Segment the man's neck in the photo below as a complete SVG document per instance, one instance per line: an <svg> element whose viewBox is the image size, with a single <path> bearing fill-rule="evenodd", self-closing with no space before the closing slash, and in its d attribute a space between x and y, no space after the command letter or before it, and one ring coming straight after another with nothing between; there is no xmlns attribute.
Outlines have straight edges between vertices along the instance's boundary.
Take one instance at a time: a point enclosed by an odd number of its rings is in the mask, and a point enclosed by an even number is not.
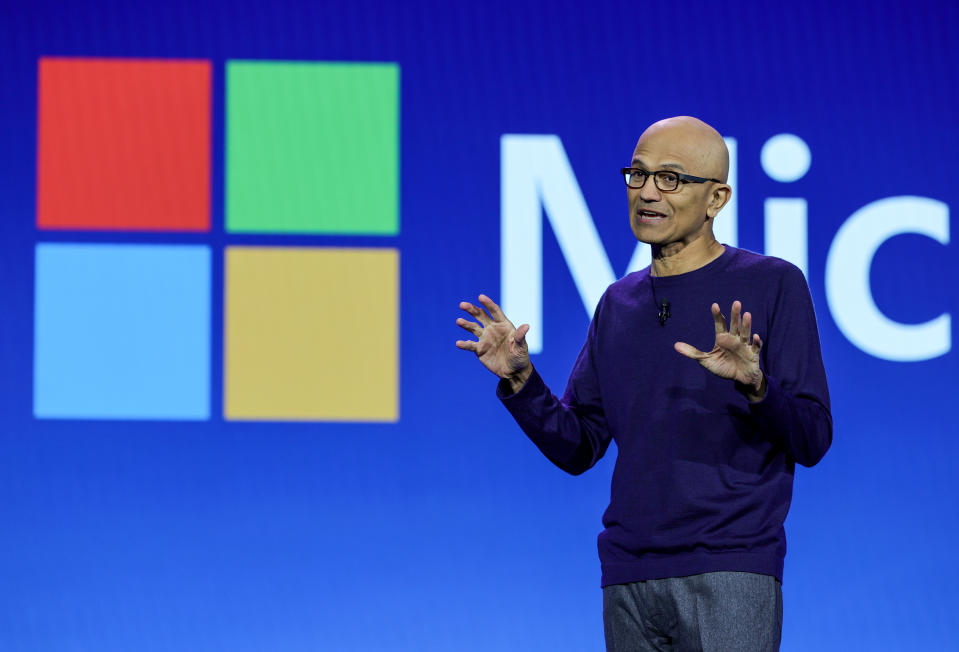
<svg viewBox="0 0 959 652"><path fill-rule="evenodd" d="M711 233L688 243L674 243L667 245L652 245L652 255L651 274L658 277L682 274L701 268L719 257L725 251L725 247L716 240Z"/></svg>

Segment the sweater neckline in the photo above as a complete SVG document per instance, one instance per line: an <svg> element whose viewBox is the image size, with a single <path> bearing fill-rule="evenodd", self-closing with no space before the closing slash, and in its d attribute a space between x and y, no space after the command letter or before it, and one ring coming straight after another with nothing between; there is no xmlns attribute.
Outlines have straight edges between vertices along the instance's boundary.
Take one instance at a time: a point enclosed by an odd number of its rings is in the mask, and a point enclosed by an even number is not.
<svg viewBox="0 0 959 652"><path fill-rule="evenodd" d="M652 267L650 264L648 278L658 286L662 287L699 279L700 277L707 276L725 267L735 254L737 248L724 244L724 251L720 256L703 266L693 270L680 274L665 276L652 276Z"/></svg>

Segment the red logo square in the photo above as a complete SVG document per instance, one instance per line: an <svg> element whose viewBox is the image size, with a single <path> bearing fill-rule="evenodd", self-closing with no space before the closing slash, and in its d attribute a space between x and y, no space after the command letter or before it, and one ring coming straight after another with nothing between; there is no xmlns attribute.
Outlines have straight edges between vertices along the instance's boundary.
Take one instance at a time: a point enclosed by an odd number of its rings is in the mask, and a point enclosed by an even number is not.
<svg viewBox="0 0 959 652"><path fill-rule="evenodd" d="M43 58L39 60L37 226L46 230L210 231L211 69L210 61L64 58Z"/></svg>

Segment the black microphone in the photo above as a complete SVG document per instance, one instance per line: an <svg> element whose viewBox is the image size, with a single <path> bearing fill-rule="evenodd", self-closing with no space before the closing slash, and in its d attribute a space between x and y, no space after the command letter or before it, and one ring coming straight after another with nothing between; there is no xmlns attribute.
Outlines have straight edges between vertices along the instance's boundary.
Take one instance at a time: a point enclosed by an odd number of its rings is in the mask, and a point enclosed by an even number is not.
<svg viewBox="0 0 959 652"><path fill-rule="evenodd" d="M660 302L658 316L661 326L665 326L666 322L671 315L670 312L670 302L665 299Z"/></svg>

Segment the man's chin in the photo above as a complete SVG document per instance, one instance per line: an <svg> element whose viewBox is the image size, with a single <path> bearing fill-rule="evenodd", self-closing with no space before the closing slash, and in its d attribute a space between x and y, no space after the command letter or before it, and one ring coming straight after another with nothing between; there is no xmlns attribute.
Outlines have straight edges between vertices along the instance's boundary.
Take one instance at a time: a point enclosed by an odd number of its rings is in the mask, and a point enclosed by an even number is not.
<svg viewBox="0 0 959 652"><path fill-rule="evenodd" d="M652 233L650 228L642 228L646 225L641 225L638 227L633 224L632 229L635 238L640 242L651 245L661 245L666 241L662 236Z"/></svg>

